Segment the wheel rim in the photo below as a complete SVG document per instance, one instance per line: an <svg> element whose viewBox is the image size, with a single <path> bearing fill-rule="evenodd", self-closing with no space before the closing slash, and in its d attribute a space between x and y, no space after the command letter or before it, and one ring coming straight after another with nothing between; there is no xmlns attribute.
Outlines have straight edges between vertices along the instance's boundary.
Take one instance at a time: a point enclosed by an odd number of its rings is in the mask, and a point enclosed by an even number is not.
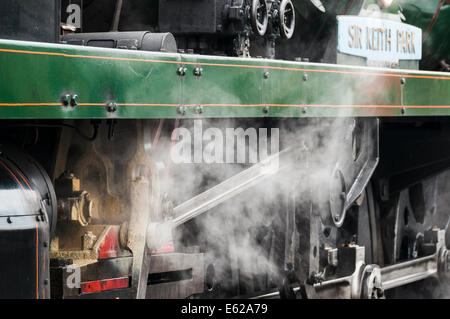
<svg viewBox="0 0 450 319"><path fill-rule="evenodd" d="M252 5L252 9L251 20L253 31L257 34L261 36L263 36L266 32L268 24L268 12L265 0L253 0Z"/></svg>
<svg viewBox="0 0 450 319"><path fill-rule="evenodd" d="M291 1L292 0L283 0L280 5L280 20L279 18L280 26L280 32L282 37L286 39L289 39L293 37L295 26L295 11L294 6Z"/></svg>

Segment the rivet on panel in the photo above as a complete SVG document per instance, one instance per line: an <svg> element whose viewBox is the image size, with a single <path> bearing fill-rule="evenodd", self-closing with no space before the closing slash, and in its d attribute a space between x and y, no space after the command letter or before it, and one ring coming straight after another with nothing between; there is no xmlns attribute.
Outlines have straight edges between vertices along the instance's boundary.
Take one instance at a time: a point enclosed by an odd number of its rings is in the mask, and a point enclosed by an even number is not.
<svg viewBox="0 0 450 319"><path fill-rule="evenodd" d="M71 96L70 103L71 106L74 107L78 105L78 96L79 95L75 94Z"/></svg>
<svg viewBox="0 0 450 319"><path fill-rule="evenodd" d="M199 104L200 105L197 105L195 109L196 111L196 113L201 114L203 113L203 106Z"/></svg>
<svg viewBox="0 0 450 319"><path fill-rule="evenodd" d="M178 75L182 77L186 75L187 68L183 66L179 66L181 67L178 67L177 72Z"/></svg>
<svg viewBox="0 0 450 319"><path fill-rule="evenodd" d="M118 107L118 106L116 102L109 102L107 103L106 104L106 110L111 113L113 113L117 111Z"/></svg>
<svg viewBox="0 0 450 319"><path fill-rule="evenodd" d="M180 105L177 110L178 113L182 115L185 115L186 113L186 107L184 105Z"/></svg>
<svg viewBox="0 0 450 319"><path fill-rule="evenodd" d="M197 77L201 77L203 73L203 69L200 67L195 67L194 70L194 75Z"/></svg>
<svg viewBox="0 0 450 319"><path fill-rule="evenodd" d="M68 106L70 104L71 100L71 95L69 94L64 94L61 98L61 102L63 106Z"/></svg>

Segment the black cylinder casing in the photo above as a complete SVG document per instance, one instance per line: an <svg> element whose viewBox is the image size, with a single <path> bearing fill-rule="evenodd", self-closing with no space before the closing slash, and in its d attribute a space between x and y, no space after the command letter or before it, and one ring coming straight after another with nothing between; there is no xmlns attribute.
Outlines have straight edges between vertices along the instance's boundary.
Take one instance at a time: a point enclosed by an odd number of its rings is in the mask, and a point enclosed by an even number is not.
<svg viewBox="0 0 450 319"><path fill-rule="evenodd" d="M2 150L0 157L0 261L0 299L8 298L21 299L39 299L50 298L49 257L49 246L51 234L51 228L55 226L56 218L56 196L49 178L41 166L30 157L20 152Z"/></svg>
<svg viewBox="0 0 450 319"><path fill-rule="evenodd" d="M66 35L62 37L63 43L96 47L115 48L147 51L166 52L177 53L177 45L174 36L170 33L152 33L148 31L137 31L135 32L111 32L89 33L75 33Z"/></svg>

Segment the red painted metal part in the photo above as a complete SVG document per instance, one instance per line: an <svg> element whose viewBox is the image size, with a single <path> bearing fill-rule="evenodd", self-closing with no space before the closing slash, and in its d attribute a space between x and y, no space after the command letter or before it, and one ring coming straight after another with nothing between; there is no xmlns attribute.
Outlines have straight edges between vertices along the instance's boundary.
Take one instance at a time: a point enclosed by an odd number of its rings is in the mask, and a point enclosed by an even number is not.
<svg viewBox="0 0 450 319"><path fill-rule="evenodd" d="M118 248L119 242L118 244L119 238L119 229L117 228L111 227L108 233L105 237L102 243L99 248L98 254L98 258L101 259L114 258L118 257L118 252L119 246Z"/></svg>
<svg viewBox="0 0 450 319"><path fill-rule="evenodd" d="M93 293L112 290L119 289L128 288L129 286L129 278L127 277L122 277L124 278L106 279L108 280L95 281L83 283L81 285L81 293L85 294L89 293Z"/></svg>

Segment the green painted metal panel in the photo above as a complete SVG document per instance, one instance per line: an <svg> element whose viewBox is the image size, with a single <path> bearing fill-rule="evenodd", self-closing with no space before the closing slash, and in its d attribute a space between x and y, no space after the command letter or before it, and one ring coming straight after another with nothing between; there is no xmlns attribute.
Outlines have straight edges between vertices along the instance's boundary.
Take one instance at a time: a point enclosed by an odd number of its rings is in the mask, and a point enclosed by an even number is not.
<svg viewBox="0 0 450 319"><path fill-rule="evenodd" d="M395 0L392 6L385 10L395 14L400 10L405 18L405 23L417 26L423 30L423 60L427 66L439 67L439 62L443 59L448 61L450 58L450 37L447 35L450 28L450 2L438 0Z"/></svg>
<svg viewBox="0 0 450 319"><path fill-rule="evenodd" d="M268 60L264 59L247 59L106 49L0 40L0 119L38 118L147 118L206 117L210 118L231 117L304 117L337 116L405 116L450 115L450 74L446 73L377 69L370 68ZM75 107L61 105L61 97L65 94L77 94L79 104ZM106 103L111 101L118 103L118 110L113 113L107 112ZM177 72L179 67L186 67L186 74L180 77ZM195 67L202 67L202 76L194 76ZM180 106L184 106L186 112L180 112Z"/></svg>

